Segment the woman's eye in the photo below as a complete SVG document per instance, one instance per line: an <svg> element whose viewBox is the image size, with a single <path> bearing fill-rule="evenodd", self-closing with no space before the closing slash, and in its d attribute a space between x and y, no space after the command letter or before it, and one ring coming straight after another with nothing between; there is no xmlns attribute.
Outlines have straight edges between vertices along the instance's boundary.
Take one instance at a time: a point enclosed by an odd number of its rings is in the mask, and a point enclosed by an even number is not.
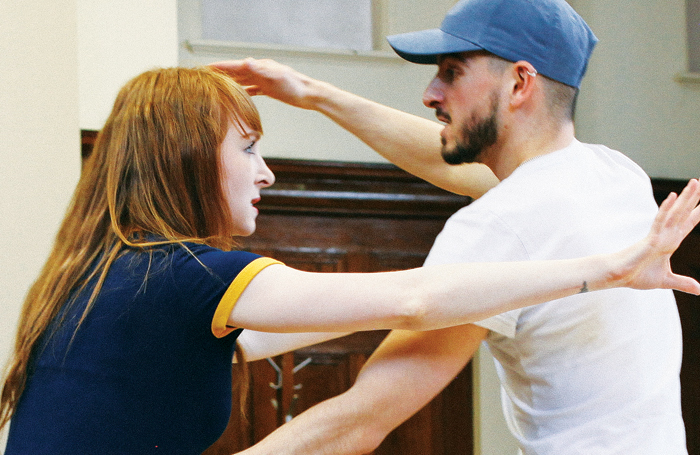
<svg viewBox="0 0 700 455"><path fill-rule="evenodd" d="M251 143L244 149L244 152L250 154L254 154L255 152L254 147L256 143L255 141Z"/></svg>

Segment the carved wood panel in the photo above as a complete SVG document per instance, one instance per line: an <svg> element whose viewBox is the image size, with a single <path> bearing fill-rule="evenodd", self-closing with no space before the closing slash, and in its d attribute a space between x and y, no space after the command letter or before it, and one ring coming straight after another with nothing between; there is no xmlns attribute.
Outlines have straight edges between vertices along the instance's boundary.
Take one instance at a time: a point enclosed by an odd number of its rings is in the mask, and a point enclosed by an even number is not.
<svg viewBox="0 0 700 455"><path fill-rule="evenodd" d="M700 297L675 291L683 332L683 358L681 372L681 401L686 431L687 448L689 455L700 455ZM671 261L674 272L692 277L700 281L700 228L696 228L684 241L672 257ZM653 179L654 197L659 205L671 191L679 193L685 185L685 181L662 179Z"/></svg>
<svg viewBox="0 0 700 455"><path fill-rule="evenodd" d="M681 370L681 401L686 429L686 436L689 454L700 454L700 297L675 291L683 332L683 362ZM700 234L693 234L685 240L672 259L673 268L675 272L690 276L700 281Z"/></svg>

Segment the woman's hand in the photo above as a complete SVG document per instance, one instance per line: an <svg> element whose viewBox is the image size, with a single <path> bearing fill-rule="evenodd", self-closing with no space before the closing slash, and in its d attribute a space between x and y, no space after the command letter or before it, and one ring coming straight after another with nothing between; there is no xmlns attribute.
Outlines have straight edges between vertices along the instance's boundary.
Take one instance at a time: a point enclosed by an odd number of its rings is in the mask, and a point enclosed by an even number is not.
<svg viewBox="0 0 700 455"><path fill-rule="evenodd" d="M622 262L619 276L615 276L613 280L621 280L623 286L638 289L649 289L658 288L675 289L700 296L700 284L694 279L673 273L671 269L670 258L683 240L694 228L700 220L700 209L697 205L700 200L700 183L695 179L691 179L680 195L671 193L661 205L650 232L646 238L629 248L619 253Z"/></svg>

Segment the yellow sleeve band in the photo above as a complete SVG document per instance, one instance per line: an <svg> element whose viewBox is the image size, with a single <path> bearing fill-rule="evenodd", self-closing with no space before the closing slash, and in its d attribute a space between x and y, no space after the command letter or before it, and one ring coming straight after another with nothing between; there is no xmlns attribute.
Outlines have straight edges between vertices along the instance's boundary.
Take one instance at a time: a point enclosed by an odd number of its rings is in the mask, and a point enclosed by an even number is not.
<svg viewBox="0 0 700 455"><path fill-rule="evenodd" d="M251 281L260 271L270 265L283 263L276 260L265 257L261 257L248 264L236 277L226 291L218 305L212 321L212 332L217 338L221 338L227 335L237 328L227 326L229 316L240 296Z"/></svg>

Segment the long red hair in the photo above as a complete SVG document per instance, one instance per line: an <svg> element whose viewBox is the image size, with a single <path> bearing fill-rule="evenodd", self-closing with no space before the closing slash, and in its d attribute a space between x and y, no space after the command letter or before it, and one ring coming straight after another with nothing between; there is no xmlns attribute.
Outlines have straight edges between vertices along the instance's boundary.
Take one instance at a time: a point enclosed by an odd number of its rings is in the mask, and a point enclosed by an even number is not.
<svg viewBox="0 0 700 455"><path fill-rule="evenodd" d="M209 68L168 68L146 72L129 81L119 93L111 113L96 140L93 152L87 161L50 255L37 280L30 289L23 306L13 354L8 365L0 403L0 429L10 420L26 383L29 361L38 341L63 306L71 304L71 295L97 276L97 282L82 318L89 312L109 268L125 246L141 247L154 245L152 234L160 240L156 243L191 242L202 243L223 249L231 249L234 245L231 215L222 190L219 149L231 123L238 126L241 134L245 134L244 124L262 134L259 114L249 95L233 80Z"/></svg>

